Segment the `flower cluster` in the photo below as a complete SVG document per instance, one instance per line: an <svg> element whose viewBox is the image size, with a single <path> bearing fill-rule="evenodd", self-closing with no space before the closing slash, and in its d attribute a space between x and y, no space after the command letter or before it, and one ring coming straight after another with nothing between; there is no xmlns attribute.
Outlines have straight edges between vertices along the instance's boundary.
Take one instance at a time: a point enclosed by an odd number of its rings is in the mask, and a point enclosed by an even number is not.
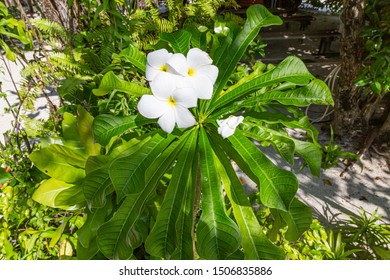
<svg viewBox="0 0 390 280"><path fill-rule="evenodd" d="M168 133L172 132L176 123L179 128L186 128L194 125L196 121L189 109L197 106L197 99L210 99L213 91L213 87L218 75L218 68L212 64L212 60L207 53L197 48L190 49L186 57L180 53L170 54L166 49L162 49L149 53L147 57L146 74L146 78L149 82L153 95L145 95L141 97L138 106L138 110L140 114L147 118L158 118L158 123L163 130Z"/></svg>
<svg viewBox="0 0 390 280"><path fill-rule="evenodd" d="M172 132L176 124L180 128L187 128L196 124L196 120L189 109L197 106L198 99L209 99L212 97L213 87L218 75L218 68L212 64L212 60L207 53L197 48L190 49L186 57L180 53L170 53L165 49L161 49L147 54L146 76L151 88L153 95L143 95L138 104L138 110L144 117L153 119L158 118L158 123L163 130L168 133ZM219 125L218 132L225 138L230 136L234 133L235 129L243 120L243 116L237 117L231 116L228 119L216 121Z"/></svg>

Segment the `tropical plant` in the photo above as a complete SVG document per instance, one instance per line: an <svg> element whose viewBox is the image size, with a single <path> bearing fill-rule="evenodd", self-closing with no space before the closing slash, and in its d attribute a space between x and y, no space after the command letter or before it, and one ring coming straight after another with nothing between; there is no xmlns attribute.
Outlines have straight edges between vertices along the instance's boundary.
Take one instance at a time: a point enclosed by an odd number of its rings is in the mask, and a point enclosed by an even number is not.
<svg viewBox="0 0 390 280"><path fill-rule="evenodd" d="M310 226L312 210L296 198L298 182L294 174L278 167L262 152L253 140L263 145L272 145L288 163L293 164L295 154L305 159L314 176L320 174L322 152L317 140L318 132L299 108L311 104L332 104L332 97L326 85L308 72L302 61L295 57L288 57L277 66L257 68L233 85L227 83L248 46L263 26L283 23L280 18L273 15L262 5L253 5L247 11L247 19L243 28L228 22L229 32L224 36L216 36L210 46L202 30L190 28L173 33L163 33L157 50L146 55L133 46L122 54L150 83L150 88L122 79L109 70L93 93L101 97L118 89L141 98L138 106L139 114L122 117L105 114L87 118L90 125L77 126L78 135L68 136L79 140L83 151L71 151L61 144L54 144L33 153L30 157L36 166L51 178L41 183L34 195L34 199L57 208L76 209L85 206L86 222L78 232L77 256L82 259L100 258L117 259L143 258L178 259L236 259L285 259L284 251L272 243L265 234L232 165L233 160L257 185L256 195L263 205L272 209L274 216L287 224L289 240L295 240ZM288 134L288 129L298 129L307 131L306 139L295 139ZM80 117L88 115L85 110L79 110ZM156 75L149 76L153 67ZM140 131L146 124L149 129ZM76 123L70 118L71 127Z"/></svg>
<svg viewBox="0 0 390 280"><path fill-rule="evenodd" d="M349 248L358 250L357 257L359 259L390 259L390 225L382 222L381 221L382 216L377 214L377 209L370 215L362 208L359 216L349 215L349 219L343 220L341 225L339 227L340 231L343 235L347 243Z"/></svg>
<svg viewBox="0 0 390 280"><path fill-rule="evenodd" d="M313 220L309 230L304 232L300 239L292 243L283 239L283 232L282 230L281 246L285 251L289 259L296 260L337 260L354 259L356 255L353 255L361 250L357 249L346 250L348 244L339 231L336 235L332 229L325 229L318 220Z"/></svg>

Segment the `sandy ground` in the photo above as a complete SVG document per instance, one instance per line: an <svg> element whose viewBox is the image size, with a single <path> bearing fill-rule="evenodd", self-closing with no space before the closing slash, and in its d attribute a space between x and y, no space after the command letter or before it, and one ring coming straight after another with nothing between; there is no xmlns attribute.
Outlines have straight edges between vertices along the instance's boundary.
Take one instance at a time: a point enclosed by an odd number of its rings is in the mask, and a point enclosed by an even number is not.
<svg viewBox="0 0 390 280"><path fill-rule="evenodd" d="M311 175L307 168L300 170L301 165L298 158L296 164L293 168L300 183L298 195L305 203L313 208L313 216L326 224L331 225L342 219L346 218L348 214L358 214L362 207L369 213L373 213L376 209L382 217L383 222L390 223L390 158L371 151L363 158L364 169L360 169L359 165L354 165L352 169L343 176L339 176L346 166L340 161L340 166L322 171L320 178ZM309 70L318 77L325 78L338 64L337 57L332 56L332 49L337 50L338 46L337 39L333 42L328 56L320 56L316 54L318 50L319 38L313 38L309 36L303 40L292 39L268 41L269 45L266 50L268 61L277 62L287 55L297 55L305 61ZM2 90L7 93L7 97L12 105L18 101L11 78L4 69L4 64L0 59L0 76L2 84ZM3 111L8 105L0 98L0 131L1 135L11 127L12 117ZM35 112L32 112L32 116L39 119L45 119L48 115L48 110L45 98L41 97L37 99ZM314 28L317 24L317 29L326 26L334 25L338 18L318 18L309 28ZM284 168L290 168L271 148L262 149L275 163ZM12 75L17 84L20 79L20 66L9 62L7 66L11 69ZM336 143L348 150L352 150L348 135L343 142ZM328 141L328 129L320 134L324 143ZM298 28L290 25L289 28ZM56 102L55 95L52 100Z"/></svg>

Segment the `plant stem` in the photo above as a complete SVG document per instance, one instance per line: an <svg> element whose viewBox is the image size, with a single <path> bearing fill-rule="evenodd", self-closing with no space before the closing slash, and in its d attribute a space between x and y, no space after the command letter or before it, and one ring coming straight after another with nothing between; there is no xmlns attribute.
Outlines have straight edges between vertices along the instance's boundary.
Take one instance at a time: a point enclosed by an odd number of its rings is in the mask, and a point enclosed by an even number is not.
<svg viewBox="0 0 390 280"><path fill-rule="evenodd" d="M193 251L193 256L194 260L196 257L196 253L195 234L195 228L197 217L197 213L199 208L201 191L201 181L200 162L200 154L198 153L197 171L196 184L194 200L193 212L192 231Z"/></svg>

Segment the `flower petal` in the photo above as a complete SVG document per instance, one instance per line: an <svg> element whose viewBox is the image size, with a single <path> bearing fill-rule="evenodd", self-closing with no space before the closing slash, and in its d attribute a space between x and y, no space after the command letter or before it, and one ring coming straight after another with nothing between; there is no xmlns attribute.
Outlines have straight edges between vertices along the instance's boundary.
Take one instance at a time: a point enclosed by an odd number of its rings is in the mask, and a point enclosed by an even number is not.
<svg viewBox="0 0 390 280"><path fill-rule="evenodd" d="M148 64L146 66L145 74L147 81L152 81L161 71L156 69L156 68L153 67Z"/></svg>
<svg viewBox="0 0 390 280"><path fill-rule="evenodd" d="M173 131L175 124L175 112L171 107L159 118L158 123L164 132L165 131L166 133L170 133Z"/></svg>
<svg viewBox="0 0 390 280"><path fill-rule="evenodd" d="M219 71L217 67L213 65L203 65L205 66L200 66L200 67L196 69L197 73L207 76L212 82L213 86L218 76L218 73Z"/></svg>
<svg viewBox="0 0 390 280"><path fill-rule="evenodd" d="M164 114L169 108L167 102L159 100L159 99L152 95L143 95L140 100L137 107L140 114L145 117L153 119L154 118L158 118Z"/></svg>
<svg viewBox="0 0 390 280"><path fill-rule="evenodd" d="M226 138L234 134L236 128L244 119L244 117L242 116L237 117L232 115L233 116L230 116L226 119L221 120L217 120L218 126L218 133L224 138Z"/></svg>
<svg viewBox="0 0 390 280"><path fill-rule="evenodd" d="M176 53L171 56L167 62L167 63L176 73L177 74L184 76L187 76L188 72L188 66L187 61L184 55L180 53Z"/></svg>
<svg viewBox="0 0 390 280"><path fill-rule="evenodd" d="M236 129L232 129L227 126L223 126L225 127L219 127L218 129L218 133L224 138L226 138L234 134L235 130Z"/></svg>
<svg viewBox="0 0 390 280"><path fill-rule="evenodd" d="M192 88L187 88L189 87L185 88L179 88L174 91L172 96L176 101L177 105L180 105L186 108L190 108L198 106L197 105L197 95L194 89Z"/></svg>
<svg viewBox="0 0 390 280"><path fill-rule="evenodd" d="M208 54L209 53L207 53L203 51L198 48L194 48L190 49L187 55L187 58L188 66L192 68L197 68L204 65L210 65L212 64L212 60Z"/></svg>
<svg viewBox="0 0 390 280"><path fill-rule="evenodd" d="M237 117L233 116L229 116L228 120L227 118L227 123L226 123L230 128L235 129L244 119L244 117L242 116Z"/></svg>
<svg viewBox="0 0 390 280"><path fill-rule="evenodd" d="M147 64L148 64L156 69L158 69L162 66L166 64L167 60L174 54L168 52L166 49L160 49L149 53L147 56Z"/></svg>
<svg viewBox="0 0 390 280"><path fill-rule="evenodd" d="M192 126L196 124L196 121L194 117L190 111L186 108L179 105L178 104L175 108L174 113L175 111L175 117L177 124L179 128L187 128Z"/></svg>
<svg viewBox="0 0 390 280"><path fill-rule="evenodd" d="M156 76L152 82L150 82L150 86L152 91L155 96L161 99L165 99L165 100L172 96L172 94L176 87L175 76L169 73L165 72L161 72Z"/></svg>
<svg viewBox="0 0 390 280"><path fill-rule="evenodd" d="M213 84L211 80L206 76L201 74L194 75L196 76L191 77L192 83L193 86L199 99L209 99L212 97L213 89Z"/></svg>

